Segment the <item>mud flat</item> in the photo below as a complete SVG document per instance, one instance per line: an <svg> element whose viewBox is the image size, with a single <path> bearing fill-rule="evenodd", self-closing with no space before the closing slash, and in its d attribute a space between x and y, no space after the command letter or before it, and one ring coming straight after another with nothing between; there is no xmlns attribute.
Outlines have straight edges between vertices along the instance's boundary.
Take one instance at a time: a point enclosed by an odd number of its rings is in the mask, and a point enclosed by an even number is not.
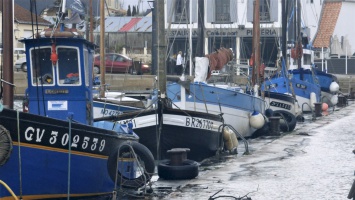
<svg viewBox="0 0 355 200"><path fill-rule="evenodd" d="M242 155L245 151L244 146L241 142L238 148L239 155L222 156L218 158L212 158L203 162L199 168L199 176L194 179L189 180L169 181L161 179L156 175L153 179L153 188L152 199L231 199L241 197L255 199L271 200L280 199L346 199L354 178L355 157L352 152L355 148L354 135L352 124L355 119L355 104L351 102L347 107L336 107L334 111L330 108L327 114L312 120L312 116L307 116L305 121L297 124L296 128L293 132L277 137L266 137L248 140L249 144L250 155Z"/></svg>

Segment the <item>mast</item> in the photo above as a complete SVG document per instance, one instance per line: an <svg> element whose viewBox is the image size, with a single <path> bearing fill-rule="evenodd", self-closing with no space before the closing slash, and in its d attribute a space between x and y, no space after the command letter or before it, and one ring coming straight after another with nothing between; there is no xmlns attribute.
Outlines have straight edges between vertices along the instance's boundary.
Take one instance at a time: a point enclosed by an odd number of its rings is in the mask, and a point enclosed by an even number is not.
<svg viewBox="0 0 355 200"><path fill-rule="evenodd" d="M283 58L286 62L285 58L286 59L287 48L286 47L286 38L287 22L287 17L286 4L286 0L282 0L282 6L281 4L282 10L282 34L281 32L282 36L281 42L282 60Z"/></svg>
<svg viewBox="0 0 355 200"><path fill-rule="evenodd" d="M93 22L93 11L92 4L92 0L90 0L89 3L90 5L89 6L90 22L90 27L89 36L90 40L89 41L93 43L93 25L94 27Z"/></svg>
<svg viewBox="0 0 355 200"><path fill-rule="evenodd" d="M6 51L3 51L3 69L2 74L3 96L3 100L4 106L10 109L13 109L13 97L14 93L13 89L14 86L13 81L14 83L13 56L13 21L14 23L13 16L13 2L15 1L10 1L6 2L2 2L3 8L3 14L2 18L3 26L3 40L3 49L6 49Z"/></svg>
<svg viewBox="0 0 355 200"><path fill-rule="evenodd" d="M164 0L154 0L157 2L156 5L156 17L157 27L156 25L157 33L157 53L156 57L158 62L157 64L158 72L158 85L162 102L165 102L166 94L166 45L165 30L165 26L164 15L165 11L164 4Z"/></svg>
<svg viewBox="0 0 355 200"><path fill-rule="evenodd" d="M260 43L260 1L258 0L254 0L254 4L253 21L253 37L252 46L254 58L254 61L252 73L252 85L260 85L260 76L259 71L261 54Z"/></svg>
<svg viewBox="0 0 355 200"><path fill-rule="evenodd" d="M101 81L100 96L101 98L105 97L105 57L105 39L104 41L105 33L105 14L104 7L105 1L101 0L103 1L100 1L100 83Z"/></svg>
<svg viewBox="0 0 355 200"><path fill-rule="evenodd" d="M204 0L198 0L198 34L197 41L196 56L201 57L205 56L204 55L204 19L203 20L204 12Z"/></svg>
<svg viewBox="0 0 355 200"><path fill-rule="evenodd" d="M189 43L189 75L192 76L192 67L193 69L192 64L192 25L193 27L192 18L192 0L190 0L189 3L189 16L190 26ZM181 75L184 76L184 75L185 74Z"/></svg>

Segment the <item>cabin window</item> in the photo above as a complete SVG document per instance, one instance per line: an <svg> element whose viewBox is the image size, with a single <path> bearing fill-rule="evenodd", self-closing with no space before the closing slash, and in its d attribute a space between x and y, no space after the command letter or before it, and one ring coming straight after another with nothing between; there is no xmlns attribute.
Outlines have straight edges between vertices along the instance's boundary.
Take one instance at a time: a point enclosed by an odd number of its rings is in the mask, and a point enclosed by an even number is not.
<svg viewBox="0 0 355 200"><path fill-rule="evenodd" d="M189 18L189 0L176 0L175 7L175 9L174 22L183 23L187 23Z"/></svg>
<svg viewBox="0 0 355 200"><path fill-rule="evenodd" d="M215 23L220 23L231 22L230 11L230 0L217 0L219 1L215 1Z"/></svg>
<svg viewBox="0 0 355 200"><path fill-rule="evenodd" d="M88 66L88 62L89 54L87 49L84 49L84 63L85 69L84 67L85 73L85 85L88 86L89 86L89 79L90 81L89 74L89 70L87 66ZM90 61L89 62L90 64Z"/></svg>
<svg viewBox="0 0 355 200"><path fill-rule="evenodd" d="M312 63L311 55L309 54L303 54L303 64L306 65L311 65Z"/></svg>
<svg viewBox="0 0 355 200"><path fill-rule="evenodd" d="M80 73L79 66L79 59L78 49L74 48L61 47L57 48L58 60L57 66L59 79L59 84L72 85L80 85L81 83Z"/></svg>
<svg viewBox="0 0 355 200"><path fill-rule="evenodd" d="M31 70L32 84L35 85L53 85L54 83L54 79L52 62L50 59L51 52L51 48L49 47L47 48L43 48L39 49L39 48L32 49L30 53L31 55Z"/></svg>

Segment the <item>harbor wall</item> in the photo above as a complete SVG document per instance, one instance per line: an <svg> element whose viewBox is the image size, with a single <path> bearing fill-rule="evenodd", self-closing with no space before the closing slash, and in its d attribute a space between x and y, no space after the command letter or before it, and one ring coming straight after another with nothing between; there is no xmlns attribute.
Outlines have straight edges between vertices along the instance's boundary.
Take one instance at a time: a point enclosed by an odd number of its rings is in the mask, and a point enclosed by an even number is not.
<svg viewBox="0 0 355 200"><path fill-rule="evenodd" d="M155 75L135 75L113 74L106 74L105 79L108 86L109 90L114 91L119 91L123 92L130 91L146 91L154 89L155 85ZM14 92L15 96L20 98L25 95L25 90L27 87L27 73L21 72L14 72L14 81L15 85ZM336 74L340 88L342 93L347 94L351 92L353 87L355 92L355 75L346 75ZM247 85L247 78L244 76L236 76L234 80L237 84L243 85ZM193 80L193 77L189 77L190 80Z"/></svg>

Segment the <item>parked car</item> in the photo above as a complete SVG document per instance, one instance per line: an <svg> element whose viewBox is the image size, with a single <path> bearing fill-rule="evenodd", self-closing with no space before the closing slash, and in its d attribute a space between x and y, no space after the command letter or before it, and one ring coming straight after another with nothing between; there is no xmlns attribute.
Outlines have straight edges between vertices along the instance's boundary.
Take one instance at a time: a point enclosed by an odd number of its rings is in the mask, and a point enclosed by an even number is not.
<svg viewBox="0 0 355 200"><path fill-rule="evenodd" d="M25 72L27 72L27 70L26 57L23 57L15 61L14 67L16 70L17 71L21 70Z"/></svg>
<svg viewBox="0 0 355 200"><path fill-rule="evenodd" d="M130 58L124 55L115 53L108 53L106 54L105 55L105 68L106 72L113 73L120 73L139 74L146 73L150 71L150 66L139 61L134 61ZM100 55L96 55L94 59L94 73L99 75L100 71Z"/></svg>

